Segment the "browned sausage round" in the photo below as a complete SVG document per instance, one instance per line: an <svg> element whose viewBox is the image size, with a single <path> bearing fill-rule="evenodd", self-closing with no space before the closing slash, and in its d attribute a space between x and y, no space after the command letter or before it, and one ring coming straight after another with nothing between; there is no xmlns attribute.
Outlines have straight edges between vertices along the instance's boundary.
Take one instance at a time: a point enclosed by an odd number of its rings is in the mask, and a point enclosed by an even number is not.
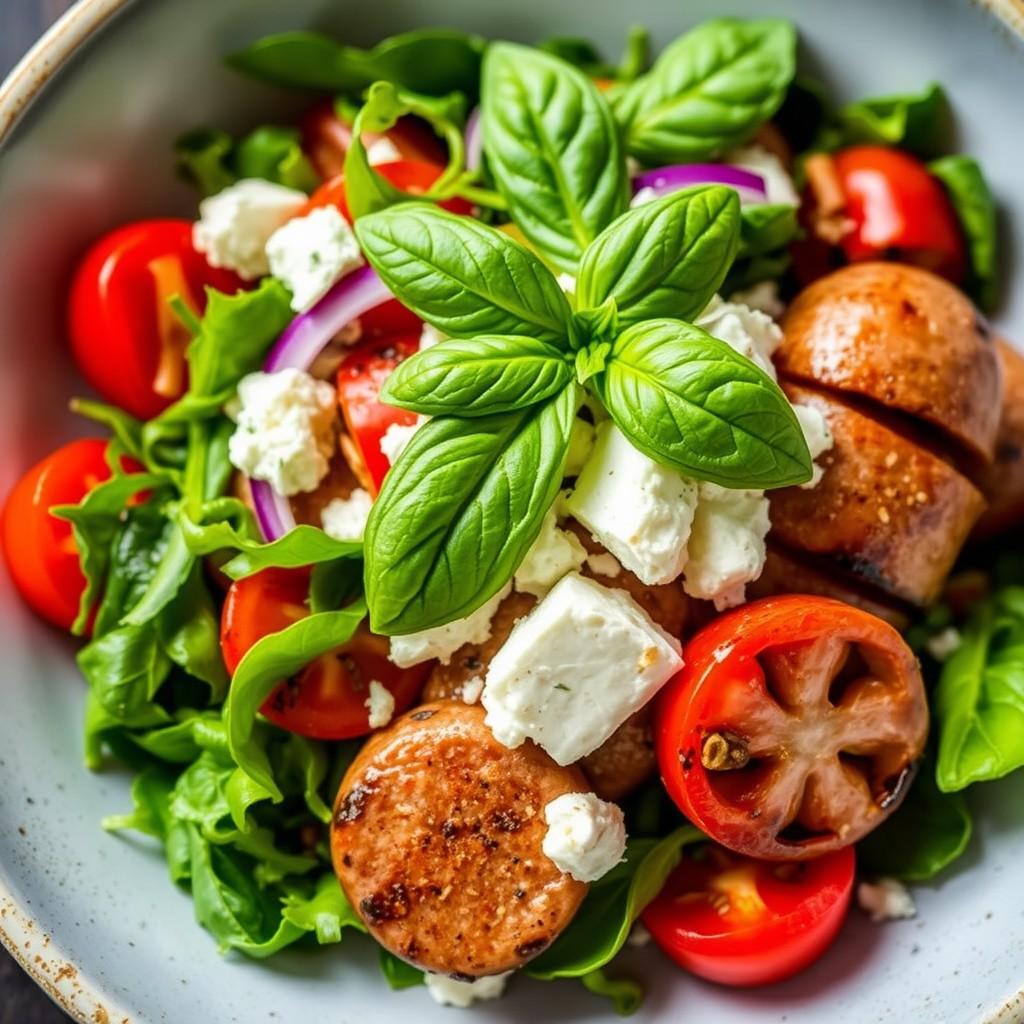
<svg viewBox="0 0 1024 1024"><path fill-rule="evenodd" d="M985 461L993 454L1001 407L1000 361L984 320L958 288L925 270L894 263L862 263L843 268L810 285L795 298L783 321L784 340L774 357L780 375L869 400L890 410L918 418Z"/></svg>
<svg viewBox="0 0 1024 1024"><path fill-rule="evenodd" d="M657 770L657 759L654 747L652 724L652 706L648 704L633 714L599 747L580 761L580 765L596 794L604 800L620 801L638 786L654 776Z"/></svg>
<svg viewBox="0 0 1024 1024"><path fill-rule="evenodd" d="M996 442L994 460L981 474L978 482L989 501L989 507L977 524L975 532L978 537L988 537L1020 525L1024 519L1024 355L1006 341L1000 339L996 344L1003 370L1004 396L1002 415Z"/></svg>
<svg viewBox="0 0 1024 1024"><path fill-rule="evenodd" d="M416 708L371 737L344 775L335 807L331 837L333 863L344 891L375 938L396 955L424 969L465 979L516 969L546 948L571 920L588 890L586 885L561 872L542 852L545 804L563 794L589 790L579 770L557 766L546 753L528 741L512 751L495 740L485 723L483 708L456 702L440 702Z"/></svg>
<svg viewBox="0 0 1024 1024"><path fill-rule="evenodd" d="M301 492L291 497L290 502L297 523L320 526L323 509L333 500L337 498L344 499L349 497L354 489L361 485L347 462L339 452L335 452L330 464L329 471L315 491L309 492Z"/></svg>
<svg viewBox="0 0 1024 1024"><path fill-rule="evenodd" d="M787 488L770 493L772 537L796 552L812 554L905 601L925 606L938 598L943 582L984 505L984 498L969 480L941 459L837 399L794 384L783 385L791 401L817 407L827 418L836 444L818 463L826 469L822 480L814 489Z"/></svg>

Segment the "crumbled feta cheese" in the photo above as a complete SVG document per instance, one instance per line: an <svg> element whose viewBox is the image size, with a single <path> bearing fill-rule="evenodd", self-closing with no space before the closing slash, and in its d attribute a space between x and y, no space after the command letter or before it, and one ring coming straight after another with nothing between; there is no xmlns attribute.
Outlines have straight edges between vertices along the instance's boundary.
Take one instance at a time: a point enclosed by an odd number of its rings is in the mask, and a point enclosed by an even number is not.
<svg viewBox="0 0 1024 1024"><path fill-rule="evenodd" d="M700 482L699 495L688 546L685 568L684 589L689 596L714 601L718 611L742 603L746 584L758 578L763 570L766 555L765 538L770 528L768 500L762 491L729 489L707 482Z"/></svg>
<svg viewBox="0 0 1024 1024"><path fill-rule="evenodd" d="M395 699L391 692L377 680L372 680L369 685L369 695L364 704L368 709L368 723L371 729L383 728L391 721L395 708Z"/></svg>
<svg viewBox="0 0 1024 1024"><path fill-rule="evenodd" d="M192 238L195 248L204 254L211 266L233 270L246 279L254 279L270 273L266 252L267 242L277 229L297 213L308 198L303 192L259 179L243 179L199 203L200 220L193 225Z"/></svg>
<svg viewBox="0 0 1024 1024"><path fill-rule="evenodd" d="M908 919L916 916L916 908L908 889L898 880L890 878L880 878L876 883L860 882L857 888L857 902L861 909L869 915L872 922L881 923L891 920Z"/></svg>
<svg viewBox="0 0 1024 1024"><path fill-rule="evenodd" d="M424 351L437 345L445 341L450 340L448 336L430 324L424 322L421 332L419 342L419 351Z"/></svg>
<svg viewBox="0 0 1024 1024"><path fill-rule="evenodd" d="M542 852L561 870L581 882L593 882L602 877L622 860L626 846L626 834L623 812L618 806L600 799L593 793L568 793L549 801L544 808L544 815L548 828L542 843Z"/></svg>
<svg viewBox="0 0 1024 1024"><path fill-rule="evenodd" d="M291 307L298 312L308 311L344 276L363 265L361 250L352 229L336 207L328 206L314 209L304 216L294 218L276 230L267 242L266 253L270 271L292 292Z"/></svg>
<svg viewBox="0 0 1024 1024"><path fill-rule="evenodd" d="M453 653L465 644L483 644L491 637L491 621L500 604L511 591L512 585L510 581L504 588L468 616L440 626L409 634L391 637L389 658L397 666L405 668L436 658L443 664L448 664Z"/></svg>
<svg viewBox="0 0 1024 1024"><path fill-rule="evenodd" d="M480 676L473 676L464 681L459 691L459 695L465 704L474 704L478 702L482 693L484 685L484 679Z"/></svg>
<svg viewBox="0 0 1024 1024"><path fill-rule="evenodd" d="M760 367L774 380L777 376L771 357L782 340L782 332L778 325L767 314L733 302L726 302L716 295L694 322L699 327L725 343Z"/></svg>
<svg viewBox="0 0 1024 1024"><path fill-rule="evenodd" d="M834 446L834 439L827 420L817 407L797 404L793 407L809 450L812 460L816 460ZM804 489L812 489L819 484L824 474L824 468L815 463L812 467L812 477L800 486Z"/></svg>
<svg viewBox="0 0 1024 1024"><path fill-rule="evenodd" d="M514 581L516 590L543 597L555 583L569 572L579 570L586 559L586 552L576 535L558 527L555 509L551 508L545 516L538 536L530 548L515 574Z"/></svg>
<svg viewBox="0 0 1024 1024"><path fill-rule="evenodd" d="M753 144L737 148L729 152L722 158L724 163L739 167L760 175L764 179L766 188L766 203L799 206L800 199L790 175L778 157L763 146Z"/></svg>
<svg viewBox="0 0 1024 1024"><path fill-rule="evenodd" d="M927 640L925 646L931 656L938 661L944 661L959 649L963 639L959 630L951 626L944 629Z"/></svg>
<svg viewBox="0 0 1024 1024"><path fill-rule="evenodd" d="M497 999L503 994L511 971L500 974L481 977L470 981L456 980L443 975L427 973L425 979L427 990L434 1000L441 1005L468 1009L475 1002Z"/></svg>
<svg viewBox="0 0 1024 1024"><path fill-rule="evenodd" d="M610 420L597 427L594 448L565 504L568 512L588 529L595 539L647 585L671 582L681 574L686 557L686 547L697 499L697 487L674 470L660 465L635 448Z"/></svg>
<svg viewBox="0 0 1024 1024"><path fill-rule="evenodd" d="M229 459L234 466L252 478L270 483L274 490L285 496L315 490L328 471L335 444L336 395L333 387L297 369L288 368L274 373L256 372L243 377L238 386L237 428L229 440Z"/></svg>
<svg viewBox="0 0 1024 1024"><path fill-rule="evenodd" d="M641 921L637 920L632 927L626 941L627 945L634 948L645 948L651 943L652 939L651 933L648 931Z"/></svg>
<svg viewBox="0 0 1024 1024"><path fill-rule="evenodd" d="M759 311L778 321L785 311L785 304L780 300L778 283L773 280L766 280L758 283L746 289L736 291L731 294L728 301L735 304L746 306L752 310Z"/></svg>
<svg viewBox="0 0 1024 1024"><path fill-rule="evenodd" d="M380 449L391 465L394 465L411 440L416 431L425 419L421 417L419 421L410 425L406 425L395 423L390 424L380 440Z"/></svg>
<svg viewBox="0 0 1024 1024"><path fill-rule="evenodd" d="M368 491L362 488L354 488L347 498L335 498L324 507L321 513L322 528L327 535L340 541L358 541L362 539L373 502L372 498Z"/></svg>
<svg viewBox="0 0 1024 1024"><path fill-rule="evenodd" d="M625 591L610 589L574 573L567 574L528 615L519 621L488 667L482 700L487 712L486 721L498 741L515 748L530 737L562 765L573 763L597 748L633 713L649 701L682 664L679 642L659 627Z"/></svg>
<svg viewBox="0 0 1024 1024"><path fill-rule="evenodd" d="M365 148L368 162L371 166L399 161L403 158L401 153L389 137L382 135Z"/></svg>
<svg viewBox="0 0 1024 1024"><path fill-rule="evenodd" d="M592 451L595 440L595 428L592 424L581 418L577 417L573 422L564 472L565 477L573 477L578 476Z"/></svg>
<svg viewBox="0 0 1024 1024"><path fill-rule="evenodd" d="M595 574L611 578L617 577L622 572L622 567L614 556L606 552L587 555L586 563L589 569Z"/></svg>

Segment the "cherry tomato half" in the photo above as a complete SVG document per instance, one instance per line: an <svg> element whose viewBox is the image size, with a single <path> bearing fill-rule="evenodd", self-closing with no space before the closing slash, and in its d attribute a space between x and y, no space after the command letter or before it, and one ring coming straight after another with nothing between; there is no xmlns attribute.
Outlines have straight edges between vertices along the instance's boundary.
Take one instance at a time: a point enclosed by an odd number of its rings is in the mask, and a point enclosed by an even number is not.
<svg viewBox="0 0 1024 1024"><path fill-rule="evenodd" d="M2 525L3 550L13 581L27 603L40 615L59 627L69 630L77 616L81 597L86 585L70 523L49 513L53 505L77 504L93 487L112 476L106 457L108 441L99 439L82 439L67 444L53 452L25 473L10 492L3 510ZM122 464L127 471L133 472L142 468L126 458Z"/></svg>
<svg viewBox="0 0 1024 1024"><path fill-rule="evenodd" d="M377 494L391 463L381 451L381 440L391 425L409 426L416 422L417 414L384 404L378 398L385 380L398 364L419 351L419 334L395 336L364 342L356 346L347 354L338 371L337 386L339 400L347 431L354 442L366 473L368 487Z"/></svg>
<svg viewBox="0 0 1024 1024"><path fill-rule="evenodd" d="M852 846L807 861L783 863L760 861L735 854L713 843L686 847L682 861L641 917L657 945L680 966L705 979L732 986L751 986L781 981L808 966L822 954L836 937L848 910L853 890L855 859Z"/></svg>
<svg viewBox="0 0 1024 1024"><path fill-rule="evenodd" d="M787 595L752 602L714 620L689 641L684 652L685 667L660 695L655 728L659 768L668 792L682 811L712 838L739 853L774 860L809 858L856 842L884 820L901 802L926 738L929 717L918 662L895 628L868 613L835 600L810 595Z"/></svg>
<svg viewBox="0 0 1024 1024"><path fill-rule="evenodd" d="M243 287L241 280L229 271L212 268L192 244L192 224L183 220L146 220L127 225L103 236L88 251L75 272L70 292L69 331L73 354L86 379L104 398L142 419L154 417L183 393L187 385L184 353L190 336L166 300L177 294L197 315L204 310L206 285L231 294Z"/></svg>
<svg viewBox="0 0 1024 1024"><path fill-rule="evenodd" d="M266 717L284 729L317 739L346 739L369 733L367 700L370 682L377 680L391 692L395 700L395 715L407 709L416 700L431 668L429 663L403 671L388 660L389 640L372 634L364 624L346 645L317 659L293 678L281 684L260 709ZM280 630L310 614L306 602L309 585L309 570L269 569L233 583L228 592L222 613L221 645L226 667L233 673L249 648L265 635Z"/></svg>
<svg viewBox="0 0 1024 1024"><path fill-rule="evenodd" d="M352 124L339 117L333 101L325 100L314 105L302 118L299 124L303 149L318 173L324 178L330 178L342 173L346 154L351 144ZM384 134L364 133L363 140L371 155L374 144L384 139L396 150L399 159L441 164L445 163L445 150L439 139L425 123L413 117L403 117Z"/></svg>
<svg viewBox="0 0 1024 1024"><path fill-rule="evenodd" d="M832 157L846 199L845 214L854 226L842 239L841 246L847 259L852 262L882 259L893 259L928 269L956 283L963 282L967 266L965 246L957 215L944 189L923 163L904 151L880 146L856 146L838 152Z"/></svg>

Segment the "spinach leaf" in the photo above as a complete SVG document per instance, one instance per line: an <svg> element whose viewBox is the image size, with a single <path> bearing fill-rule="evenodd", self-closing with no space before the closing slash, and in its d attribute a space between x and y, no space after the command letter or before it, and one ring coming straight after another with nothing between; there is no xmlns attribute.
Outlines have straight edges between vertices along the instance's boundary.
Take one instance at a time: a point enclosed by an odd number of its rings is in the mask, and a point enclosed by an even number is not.
<svg viewBox="0 0 1024 1024"><path fill-rule="evenodd" d="M949 113L948 101L941 86L932 82L918 94L905 94L863 99L846 105L838 111L836 119L843 144L876 144L900 147L922 156L934 155L941 145L941 139Z"/></svg>
<svg viewBox="0 0 1024 1024"><path fill-rule="evenodd" d="M480 335L524 335L564 348L571 309L554 276L537 257L503 233L471 219L454 215L428 204L403 204L358 219L355 230L365 255L394 294L417 315L448 335L467 339Z"/></svg>
<svg viewBox="0 0 1024 1024"><path fill-rule="evenodd" d="M998 303L997 255L998 241L996 208L994 198L979 164L973 158L963 155L949 155L933 161L928 168L942 183L957 213L968 248L970 268L968 290L983 309L990 312Z"/></svg>
<svg viewBox="0 0 1024 1024"><path fill-rule="evenodd" d="M189 708L182 708L173 713L174 722L146 730L126 732L126 738L153 757L171 764L189 764L197 758L203 749L196 738L202 724L220 723L220 710L199 711Z"/></svg>
<svg viewBox="0 0 1024 1024"><path fill-rule="evenodd" d="M133 811L126 815L111 815L103 819L102 826L106 831L134 830L166 842L170 817L170 799L175 783L175 774L162 766L149 766L134 777L131 788Z"/></svg>
<svg viewBox="0 0 1024 1024"><path fill-rule="evenodd" d="M629 328L616 342L606 372L594 379L599 395L617 425L642 453L689 476L729 487L769 488L801 483L810 478L811 462L807 446L790 404L774 381L725 343L690 324L668 319L646 321Z"/></svg>
<svg viewBox="0 0 1024 1024"><path fill-rule="evenodd" d="M429 421L418 430L388 476L388 481L372 509L367 526L365 582L373 632L389 635L413 632L449 622L472 613L509 580L535 539L561 484L572 425L580 399L574 383L549 401L521 410L464 420L446 415Z"/></svg>
<svg viewBox="0 0 1024 1024"><path fill-rule="evenodd" d="M235 69L282 86L356 95L376 80L391 81L405 88L430 95L442 95L459 90L472 98L478 91L481 58L486 44L480 37L449 29L423 29L394 36L367 50L343 45L319 33L300 31L268 36L229 56L226 62Z"/></svg>
<svg viewBox="0 0 1024 1024"><path fill-rule="evenodd" d="M529 963L525 969L530 976L546 980L567 977L582 977L603 967L621 950L632 926L642 911L659 892L668 876L679 862L684 846L704 839L703 833L691 826L682 826L663 839L631 839L627 844L625 860L592 885L586 899L568 927L549 948Z"/></svg>
<svg viewBox="0 0 1024 1024"><path fill-rule="evenodd" d="M676 163L713 158L748 139L780 107L795 70L795 31L788 22L772 19L749 21L721 18L707 21L667 46L652 68L618 95L614 111L625 134L625 144L630 155L649 165Z"/></svg>
<svg viewBox="0 0 1024 1024"><path fill-rule="evenodd" d="M554 56L529 48L501 42L490 47L484 60L481 107L485 150L489 168L515 222L525 236L559 267L573 271L586 246L628 206L628 178L618 133L611 110L597 88L583 73Z"/></svg>
<svg viewBox="0 0 1024 1024"><path fill-rule="evenodd" d="M363 933L367 929L344 893L333 870L318 877L313 893L307 896L293 892L284 897L282 915L285 920L307 932L315 934L318 943L322 945L341 942L344 928L351 928Z"/></svg>
<svg viewBox="0 0 1024 1024"><path fill-rule="evenodd" d="M575 297L582 308L595 307L614 297L621 328L646 320L665 316L691 321L703 310L722 283L738 249L740 234L740 206L735 190L714 186L683 190L631 210L606 229L587 250L581 260Z"/></svg>
<svg viewBox="0 0 1024 1024"><path fill-rule="evenodd" d="M1024 587L1006 587L978 605L962 630L962 645L944 662L932 705L938 726L937 784L941 792L958 792L974 782L997 779L1024 765Z"/></svg>
<svg viewBox="0 0 1024 1024"><path fill-rule="evenodd" d="M162 716L156 709L157 721L152 721L151 702L170 673L172 663L165 653L153 627L143 628L122 626L94 639L78 653L79 667L90 686L90 692L100 706L114 721L130 723L140 715L144 716L142 724L152 725L168 718L165 711Z"/></svg>
<svg viewBox="0 0 1024 1024"><path fill-rule="evenodd" d="M398 991L425 984L425 979L424 973L406 962L393 955L382 946L379 952L379 965L387 983L392 990Z"/></svg>
<svg viewBox="0 0 1024 1024"><path fill-rule="evenodd" d="M581 981L588 991L594 994L611 1000L616 1013L621 1016L629 1016L636 1012L642 1004L645 990L637 982L627 978L610 978L602 969L596 969L581 976Z"/></svg>
<svg viewBox="0 0 1024 1024"><path fill-rule="evenodd" d="M466 417L513 411L545 400L562 391L572 381L572 370L563 353L549 344L523 336L480 336L470 341L454 339L422 351L401 363L387 379L381 392L381 401L432 416L448 413Z"/></svg>

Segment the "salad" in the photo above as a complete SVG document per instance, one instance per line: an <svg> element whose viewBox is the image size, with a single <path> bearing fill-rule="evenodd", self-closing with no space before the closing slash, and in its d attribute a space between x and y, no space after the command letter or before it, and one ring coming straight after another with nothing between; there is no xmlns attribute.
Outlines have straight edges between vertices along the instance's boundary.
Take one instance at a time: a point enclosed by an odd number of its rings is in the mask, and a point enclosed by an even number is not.
<svg viewBox="0 0 1024 1024"><path fill-rule="evenodd" d="M764 985L808 967L835 939L854 897L878 921L915 914L909 883L931 880L965 852L973 824L962 791L1024 766L1024 564L1016 550L1024 508L1024 357L992 332L984 313L998 306L994 200L974 159L943 150L948 104L940 86L838 106L796 67L796 28L785 21L719 19L692 28L651 59L647 33L632 29L618 64L581 38L551 38L531 47L433 28L392 37L365 51L304 31L268 37L227 58L238 72L320 96L293 125L264 124L241 138L201 127L176 142L177 167L199 190L195 219L146 220L115 228L84 252L69 288L67 331L72 356L98 397L72 403L94 428L29 469L6 498L1 533L9 573L28 605L82 641L85 765L133 771L132 808L102 825L152 836L218 948L264 959L289 946L376 940L385 981L459 1007L500 996L513 971L539 981L577 979L626 1015L644 994L614 961L626 943L652 942L686 971L726 985Z"/></svg>

